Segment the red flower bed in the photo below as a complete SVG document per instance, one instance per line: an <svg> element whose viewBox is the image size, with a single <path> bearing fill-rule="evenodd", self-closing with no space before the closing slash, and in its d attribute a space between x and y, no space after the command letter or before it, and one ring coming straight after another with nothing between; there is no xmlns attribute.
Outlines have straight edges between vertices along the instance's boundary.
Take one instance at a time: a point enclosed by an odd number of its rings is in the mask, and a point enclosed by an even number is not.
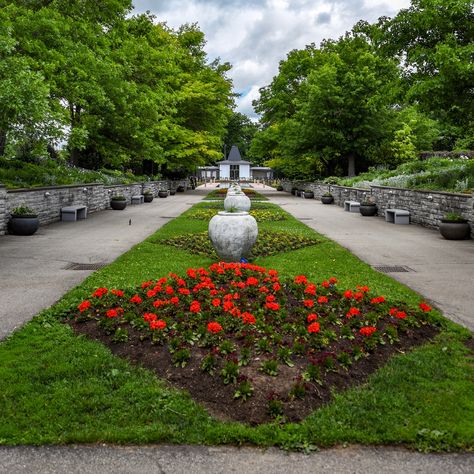
<svg viewBox="0 0 474 474"><path fill-rule="evenodd" d="M338 290L335 277L319 283L310 282L303 274L291 280L280 281L278 272L249 264L215 263L208 268L188 269L185 277L172 274L154 281L146 281L135 291L100 288L78 305L70 322L76 330L90 335L108 344L114 352L150 367L179 387L188 389L197 399L222 416L255 423L267 421L274 415L283 415L290 420L298 420L329 399L332 387L342 389L362 380L397 350L406 349L433 336L436 330L430 322L429 307L424 301L416 308L390 304L383 295L373 296L367 286L345 291Z"/></svg>

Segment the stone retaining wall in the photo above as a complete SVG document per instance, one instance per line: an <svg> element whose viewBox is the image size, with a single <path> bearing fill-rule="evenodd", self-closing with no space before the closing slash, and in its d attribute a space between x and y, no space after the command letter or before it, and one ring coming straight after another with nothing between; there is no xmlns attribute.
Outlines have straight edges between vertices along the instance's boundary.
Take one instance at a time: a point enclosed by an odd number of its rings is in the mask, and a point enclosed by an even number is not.
<svg viewBox="0 0 474 474"><path fill-rule="evenodd" d="M323 183L295 182L285 181L281 183L285 191L290 192L295 186L299 189L312 189L315 195L315 199L319 199L326 192L330 192L334 197L335 205L343 206L345 200L362 201L371 196L378 207L378 215L383 216L386 208L395 208L409 210L411 222L437 229L443 216L449 212L455 212L460 214L468 220L471 226L471 235L474 239L474 194L465 194L431 191L413 190L380 186L371 186L370 189L355 188L336 185L330 185Z"/></svg>
<svg viewBox="0 0 474 474"><path fill-rule="evenodd" d="M65 206L76 205L87 205L88 214L109 208L111 195L124 195L129 205L131 201L131 196L141 194L149 189L156 197L160 189L175 189L179 186L183 186L185 190L189 187L187 179L179 181L160 181L119 185L87 184L83 185L43 187L7 190L0 183L0 235L5 235L11 212L14 208L24 205L29 207L38 213L40 225L45 225L60 220L60 209Z"/></svg>

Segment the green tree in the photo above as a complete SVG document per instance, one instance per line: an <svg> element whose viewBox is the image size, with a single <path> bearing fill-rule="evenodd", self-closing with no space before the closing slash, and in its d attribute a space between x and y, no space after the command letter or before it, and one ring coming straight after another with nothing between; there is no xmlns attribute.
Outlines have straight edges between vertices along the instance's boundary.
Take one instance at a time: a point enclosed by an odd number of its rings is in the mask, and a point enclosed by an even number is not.
<svg viewBox="0 0 474 474"><path fill-rule="evenodd" d="M237 145L242 156L242 157L251 159L256 165L261 163L258 157L253 157L249 152L251 142L258 128L258 125L252 121L249 117L239 112L233 111L226 128L226 134L224 138L224 144L225 150L230 151L232 145Z"/></svg>
<svg viewBox="0 0 474 474"><path fill-rule="evenodd" d="M410 7L402 10L392 19L383 19L379 25L383 33L381 47L385 54L399 57L407 84L407 102L419 104L422 111L439 120L443 126L443 139L438 146L451 149L456 143L457 139L474 143L474 24L473 0L412 0Z"/></svg>

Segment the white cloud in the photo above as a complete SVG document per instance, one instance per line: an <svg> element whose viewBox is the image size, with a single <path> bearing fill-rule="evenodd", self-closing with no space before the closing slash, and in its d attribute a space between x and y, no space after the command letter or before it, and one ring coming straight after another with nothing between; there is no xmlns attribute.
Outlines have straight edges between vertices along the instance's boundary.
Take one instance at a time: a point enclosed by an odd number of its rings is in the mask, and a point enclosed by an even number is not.
<svg viewBox="0 0 474 474"><path fill-rule="evenodd" d="M250 102L258 97L258 89L270 83L273 77L277 74L279 61L285 58L288 52L296 48L300 49L311 43L319 44L325 38L336 39L352 28L355 23L361 19L372 22L381 16L394 16L400 9L410 6L410 0L200 0L134 0L135 12L140 13L148 10L157 16L158 21L165 22L171 27L176 28L185 23L198 23L207 40L206 50L211 60L217 57L232 64L233 68L229 73L236 91L250 91L237 100L238 110L251 116L255 116Z"/></svg>

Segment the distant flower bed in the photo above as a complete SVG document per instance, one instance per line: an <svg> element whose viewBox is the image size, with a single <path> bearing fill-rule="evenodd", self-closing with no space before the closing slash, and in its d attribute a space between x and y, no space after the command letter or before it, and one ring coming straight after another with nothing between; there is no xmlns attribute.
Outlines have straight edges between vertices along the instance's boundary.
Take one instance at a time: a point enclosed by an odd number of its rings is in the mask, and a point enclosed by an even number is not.
<svg viewBox="0 0 474 474"><path fill-rule="evenodd" d="M277 210L252 209L248 212L259 222L274 221L280 221L288 219L285 212ZM195 208L192 212L187 214L193 219L202 220L208 221L220 211L223 211L222 206L218 209L201 209Z"/></svg>
<svg viewBox="0 0 474 474"><path fill-rule="evenodd" d="M204 199L225 199L227 192L227 188L219 188L210 192ZM242 191L252 200L267 200L267 198L261 194L251 189L243 188Z"/></svg>
<svg viewBox="0 0 474 474"><path fill-rule="evenodd" d="M283 252L287 252L289 249L294 250L318 244L320 241L314 237L301 234L281 231L274 231L260 230L258 236L256 243L252 249L252 258L274 255ZM156 243L174 246L180 249L207 256L218 261L218 257L211 243L207 232L199 232L201 233L183 234L167 239L153 241Z"/></svg>
<svg viewBox="0 0 474 474"><path fill-rule="evenodd" d="M405 348L435 334L429 313L431 309L424 301L416 308L391 303L382 295L372 295L367 285L344 291L337 289L337 280L333 278L317 283L311 282L302 274L290 280L280 280L277 271L249 264L217 263L207 268L189 268L183 277L172 273L157 280L143 282L140 287L130 290L98 288L72 312L70 323L78 330L98 338L109 345L113 351L149 366L178 386L188 389L196 398L236 419L258 423L282 416L289 420L299 420L331 396L331 387L345 387L372 370L399 347Z"/></svg>

